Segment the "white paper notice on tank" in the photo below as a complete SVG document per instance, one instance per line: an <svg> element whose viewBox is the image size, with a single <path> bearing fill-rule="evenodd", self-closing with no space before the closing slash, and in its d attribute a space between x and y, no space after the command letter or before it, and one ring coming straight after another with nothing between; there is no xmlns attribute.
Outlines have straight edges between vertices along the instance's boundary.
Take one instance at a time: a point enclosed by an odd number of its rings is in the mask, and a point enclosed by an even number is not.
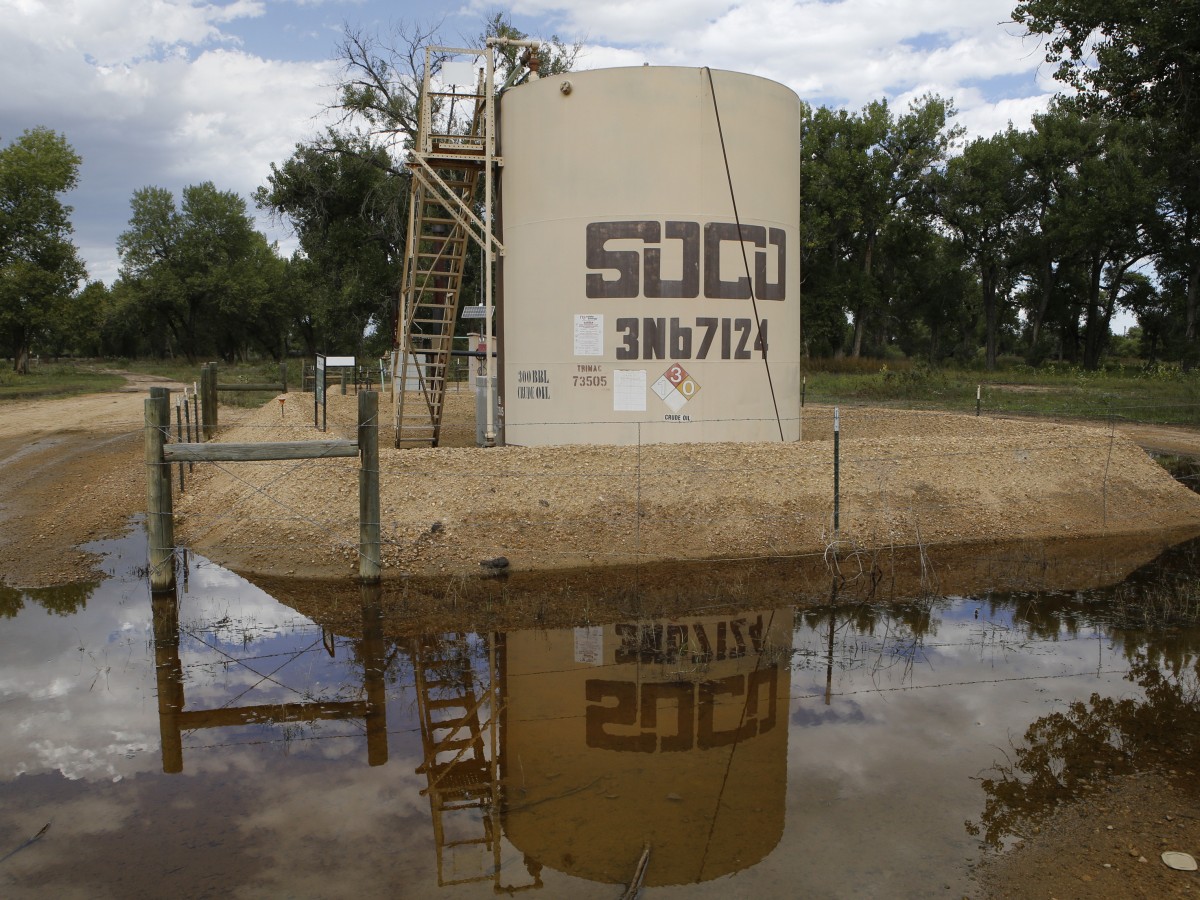
<svg viewBox="0 0 1200 900"><path fill-rule="evenodd" d="M603 356L603 340L604 318L603 314L576 314L574 318L574 330L573 351L575 356Z"/></svg>
<svg viewBox="0 0 1200 900"><path fill-rule="evenodd" d="M647 374L646 370L614 370L613 375L613 411L646 411L646 392Z"/></svg>

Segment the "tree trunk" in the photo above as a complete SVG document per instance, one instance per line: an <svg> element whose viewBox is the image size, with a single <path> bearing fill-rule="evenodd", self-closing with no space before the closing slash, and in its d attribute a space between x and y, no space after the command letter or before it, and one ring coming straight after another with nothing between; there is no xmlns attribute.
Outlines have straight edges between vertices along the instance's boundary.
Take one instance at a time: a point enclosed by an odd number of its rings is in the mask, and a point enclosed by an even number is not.
<svg viewBox="0 0 1200 900"><path fill-rule="evenodd" d="M981 273L981 284L985 317L986 349L985 366L988 371L992 371L996 368L998 352L998 314L997 301L998 279L997 267L993 264L986 264Z"/></svg>
<svg viewBox="0 0 1200 900"><path fill-rule="evenodd" d="M1094 371L1098 366L1100 353L1104 342L1100 332L1100 285L1103 268L1103 259L1096 253L1091 262L1087 301L1085 309L1083 366L1087 371Z"/></svg>
<svg viewBox="0 0 1200 900"><path fill-rule="evenodd" d="M1056 275L1052 261L1047 254L1044 260L1041 296L1040 301L1031 325L1030 351L1036 350L1045 316L1048 310L1049 301L1053 291L1054 282Z"/></svg>
<svg viewBox="0 0 1200 900"><path fill-rule="evenodd" d="M1198 353L1196 337L1198 293L1200 295L1200 253L1192 258L1187 284L1185 326L1185 346L1183 356L1183 371L1189 371L1196 365Z"/></svg>
<svg viewBox="0 0 1200 900"><path fill-rule="evenodd" d="M872 271L875 237L873 233L868 238L864 254L863 275L863 291L860 295L855 320L853 346L851 356L856 359L860 357L865 328L864 324L867 301L866 291L870 289Z"/></svg>

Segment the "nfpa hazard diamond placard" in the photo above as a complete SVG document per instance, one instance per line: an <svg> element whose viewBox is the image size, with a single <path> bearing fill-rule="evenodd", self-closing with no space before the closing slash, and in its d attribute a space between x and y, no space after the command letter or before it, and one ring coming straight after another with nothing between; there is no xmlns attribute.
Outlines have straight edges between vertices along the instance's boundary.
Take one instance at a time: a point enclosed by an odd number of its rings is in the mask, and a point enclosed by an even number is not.
<svg viewBox="0 0 1200 900"><path fill-rule="evenodd" d="M651 388L673 412L677 412L700 391L700 385L687 372L682 366L676 364L671 366L659 379L655 381Z"/></svg>

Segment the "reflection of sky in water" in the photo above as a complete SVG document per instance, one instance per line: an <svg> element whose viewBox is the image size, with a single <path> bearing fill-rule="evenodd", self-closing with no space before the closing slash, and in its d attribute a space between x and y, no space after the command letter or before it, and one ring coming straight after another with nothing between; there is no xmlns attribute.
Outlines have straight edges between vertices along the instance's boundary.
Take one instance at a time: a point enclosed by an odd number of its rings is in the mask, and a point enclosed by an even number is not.
<svg viewBox="0 0 1200 900"><path fill-rule="evenodd" d="M426 788L408 648L384 641L391 664L387 689L388 763L369 768L362 720L202 729L183 735L183 775L163 776L150 600L134 569L143 562L136 533L106 557L110 577L74 615L51 614L30 599L15 617L0 622L0 857L52 820L48 836L0 865L0 896L90 896L89 885L110 884L112 895L227 893L233 896L319 895L332 884L340 896L492 896L491 883L439 890ZM933 603L928 631L918 636L910 625L923 617L899 611L856 616L857 628L840 609L830 661L828 618L823 610L800 617L794 632L788 715L786 825L778 846L759 864L700 886L654 889L653 894L859 896L865 886L886 884L894 897L970 890L967 864L977 851L962 822L978 817L984 800L977 779L1019 739L1031 721L1090 694L1137 696L1121 647L1094 627L1042 629L1032 636L1012 608L963 597ZM195 559L180 605L180 653L187 709L281 702L358 700L364 695L357 641L323 635L321 627L216 566ZM612 886L560 876L545 859L543 896L612 896ZM507 841L502 845L507 883L527 882L522 854Z"/></svg>

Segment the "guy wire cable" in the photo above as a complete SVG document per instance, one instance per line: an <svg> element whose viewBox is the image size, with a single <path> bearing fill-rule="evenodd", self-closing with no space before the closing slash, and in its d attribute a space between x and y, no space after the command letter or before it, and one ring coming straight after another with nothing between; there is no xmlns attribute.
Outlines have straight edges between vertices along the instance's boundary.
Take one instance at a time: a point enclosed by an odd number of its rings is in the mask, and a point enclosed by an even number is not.
<svg viewBox="0 0 1200 900"><path fill-rule="evenodd" d="M768 345L762 334L762 327L758 312L753 277L749 267L731 172L723 132L711 69L705 65L704 70L708 76L714 111L727 179L744 267L750 286L750 295L757 334L763 349L763 359L781 442L785 440L772 376L768 359Z"/></svg>

